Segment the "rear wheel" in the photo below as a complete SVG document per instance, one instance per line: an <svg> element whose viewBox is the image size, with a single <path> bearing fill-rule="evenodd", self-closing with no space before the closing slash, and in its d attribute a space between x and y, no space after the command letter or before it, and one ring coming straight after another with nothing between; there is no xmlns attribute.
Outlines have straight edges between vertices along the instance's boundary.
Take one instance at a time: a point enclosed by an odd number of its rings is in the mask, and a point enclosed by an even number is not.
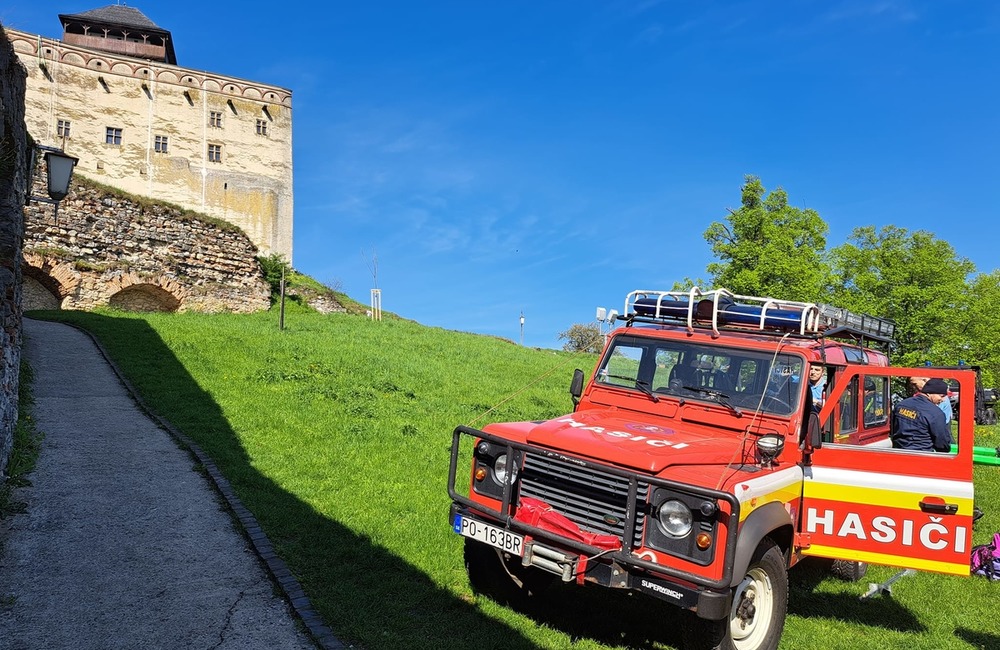
<svg viewBox="0 0 1000 650"><path fill-rule="evenodd" d="M728 618L720 621L708 621L701 619L693 619L685 631L685 647L689 650L776 650L781 636L787 611L788 587L786 562L780 548L771 539L763 539L754 554L743 579L734 589L732 607Z"/></svg>
<svg viewBox="0 0 1000 650"><path fill-rule="evenodd" d="M868 566L867 563L847 560L836 560L832 562L830 570L832 574L841 579L850 582L855 582L861 579L866 575Z"/></svg>

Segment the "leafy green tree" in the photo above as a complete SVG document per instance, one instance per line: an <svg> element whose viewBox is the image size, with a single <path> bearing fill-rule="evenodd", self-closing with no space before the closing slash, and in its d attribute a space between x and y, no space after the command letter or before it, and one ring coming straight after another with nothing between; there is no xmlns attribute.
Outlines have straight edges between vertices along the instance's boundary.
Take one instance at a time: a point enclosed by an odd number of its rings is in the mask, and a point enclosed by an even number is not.
<svg viewBox="0 0 1000 650"><path fill-rule="evenodd" d="M709 264L707 268L715 287L724 287L738 294L765 296L795 300L818 300L829 268L824 256L828 226L815 210L789 206L787 193L779 187L765 196L765 189L757 176L747 175L742 190L742 206L735 211L731 210L725 222L713 222L703 235L719 261Z"/></svg>
<svg viewBox="0 0 1000 650"><path fill-rule="evenodd" d="M604 337L600 330L599 324L574 324L567 330L558 334L558 339L568 341L563 345L563 350L573 352L581 352L597 354L601 352L604 344Z"/></svg>
<svg viewBox="0 0 1000 650"><path fill-rule="evenodd" d="M926 231L911 232L896 226L887 226L878 230L873 226L855 228L845 244L830 251L833 268L829 286L830 302L850 309L893 319L896 323L895 339L899 347L893 356L895 365L921 365L928 361L937 365L952 365L956 363L957 331L966 328L969 309L967 279L976 270L972 262L958 256L951 245Z"/></svg>
<svg viewBox="0 0 1000 650"><path fill-rule="evenodd" d="M984 386L989 387L1000 387L1000 338L997 334L997 321L1000 316L1000 269L988 274L978 273L969 284L967 296L962 309L953 313L947 328L940 338L940 346L945 349L946 359L953 359L946 365L952 365L960 359L971 365L981 365Z"/></svg>

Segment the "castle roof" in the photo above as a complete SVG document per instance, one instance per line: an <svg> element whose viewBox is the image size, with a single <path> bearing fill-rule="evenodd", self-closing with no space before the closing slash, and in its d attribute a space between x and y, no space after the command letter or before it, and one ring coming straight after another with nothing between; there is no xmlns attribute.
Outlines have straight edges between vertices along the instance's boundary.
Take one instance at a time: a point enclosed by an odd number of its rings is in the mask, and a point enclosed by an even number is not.
<svg viewBox="0 0 1000 650"><path fill-rule="evenodd" d="M146 30L167 31L157 25L136 8L122 5L109 5L104 7L90 10L76 14L60 14L59 17L64 23L66 19L113 25L117 26L138 28Z"/></svg>
<svg viewBox="0 0 1000 650"><path fill-rule="evenodd" d="M121 5L110 5L75 14L60 14L59 18L64 28L64 41L126 55L164 61L170 64L177 64L170 31L158 26L137 8ZM129 40L128 36L137 32L143 35L142 42L145 46L150 42L158 44L156 53L148 47L131 47L113 43L109 39ZM104 38L91 38L94 28L103 29Z"/></svg>

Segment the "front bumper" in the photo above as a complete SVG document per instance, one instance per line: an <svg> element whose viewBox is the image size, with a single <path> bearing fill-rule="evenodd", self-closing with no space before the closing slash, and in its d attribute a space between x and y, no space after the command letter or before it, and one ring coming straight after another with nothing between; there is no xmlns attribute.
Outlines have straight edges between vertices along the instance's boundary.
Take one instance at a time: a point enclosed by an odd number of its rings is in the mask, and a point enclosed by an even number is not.
<svg viewBox="0 0 1000 650"><path fill-rule="evenodd" d="M510 529L525 535L523 565L556 574L564 582L588 583L609 588L637 591L661 599L681 608L696 612L699 617L719 621L728 615L730 604L730 590L716 591L678 582L650 572L637 565L643 562L637 558L625 558L621 552L609 553L596 548L561 548L567 540L544 540L545 532L517 522ZM499 523L457 503L452 503L450 520L454 522L456 515L492 525ZM530 534L532 528L537 536Z"/></svg>

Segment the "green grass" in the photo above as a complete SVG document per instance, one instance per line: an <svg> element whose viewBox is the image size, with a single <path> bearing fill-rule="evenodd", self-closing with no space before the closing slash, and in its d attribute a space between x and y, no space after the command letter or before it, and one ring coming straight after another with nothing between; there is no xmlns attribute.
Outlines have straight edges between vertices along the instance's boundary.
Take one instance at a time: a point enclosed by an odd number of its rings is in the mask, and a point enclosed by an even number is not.
<svg viewBox="0 0 1000 650"><path fill-rule="evenodd" d="M451 433L456 425L547 418L571 410L568 387L575 366L591 373L595 357L524 348L503 340L426 327L400 319L374 323L360 316L286 312L285 331L278 331L276 312L251 315L151 314L48 312L44 316L78 324L95 333L152 408L197 442L217 463L303 585L317 610L340 638L367 648L675 648L680 644L678 612L658 601L595 589L556 587L531 611L515 611L471 594L462 564L461 539L450 531L446 487ZM884 581L896 571L874 566L863 583L842 583L806 566L792 571L790 614L781 648L986 648L1000 645L1000 621L995 613L999 584L922 573L896 582L892 596L860 601L869 581ZM976 468L977 500L987 514L975 531L978 544L1000 528L1000 475L995 468ZM1000 427L983 428L977 444L1000 444Z"/></svg>
<svg viewBox="0 0 1000 650"><path fill-rule="evenodd" d="M24 504L13 499L14 488L30 485L28 476L35 466L40 450L42 436L37 430L31 416L31 409L33 402L31 387L34 380L32 368L22 359L20 366L20 374L18 404L18 420L13 433L13 443L11 453L6 470L6 479L0 479L0 519L24 511Z"/></svg>

